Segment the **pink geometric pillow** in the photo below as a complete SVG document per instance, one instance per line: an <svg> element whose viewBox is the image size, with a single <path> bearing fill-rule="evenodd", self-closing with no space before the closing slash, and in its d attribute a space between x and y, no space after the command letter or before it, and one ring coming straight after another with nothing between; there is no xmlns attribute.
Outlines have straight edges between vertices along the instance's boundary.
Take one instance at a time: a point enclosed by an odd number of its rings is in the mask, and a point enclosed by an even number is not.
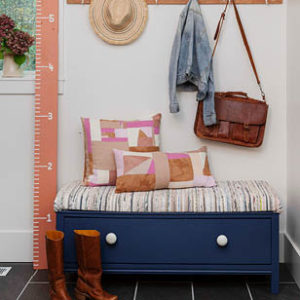
<svg viewBox="0 0 300 300"><path fill-rule="evenodd" d="M104 120L85 118L81 118L84 131L85 143L85 167L83 183L88 186L112 185L116 185L116 169L113 149L132 150L132 151L143 152L159 151L159 139L161 114L156 115L144 120L123 121L119 120Z"/></svg>
<svg viewBox="0 0 300 300"><path fill-rule="evenodd" d="M126 192L145 191L159 189L165 189L197 187L211 187L216 185L215 181L210 171L207 155L207 147L203 147L196 151L181 153L171 153L153 152L145 153L131 152L114 149L117 171L116 193Z"/></svg>

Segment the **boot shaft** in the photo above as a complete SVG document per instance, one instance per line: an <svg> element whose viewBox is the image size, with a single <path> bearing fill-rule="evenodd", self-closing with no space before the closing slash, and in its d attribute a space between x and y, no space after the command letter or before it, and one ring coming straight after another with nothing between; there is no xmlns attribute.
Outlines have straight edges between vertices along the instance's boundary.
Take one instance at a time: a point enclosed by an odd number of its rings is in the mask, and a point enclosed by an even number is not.
<svg viewBox="0 0 300 300"><path fill-rule="evenodd" d="M47 255L48 269L51 275L55 274L59 275L63 274L64 270L63 259L63 243L64 233L59 231L48 231L46 234L46 247Z"/></svg>
<svg viewBox="0 0 300 300"><path fill-rule="evenodd" d="M76 285L75 292L77 299L113 300L117 300L119 298L117 296L111 295L103 290L101 282L102 274L101 254L100 239L100 233L95 230L74 230L76 247L78 267L78 279Z"/></svg>
<svg viewBox="0 0 300 300"><path fill-rule="evenodd" d="M95 230L74 230L75 235L75 239L77 258L79 269L81 269L83 272L88 271L92 273L99 273L100 270L102 274L101 252L100 243L100 233Z"/></svg>
<svg viewBox="0 0 300 300"><path fill-rule="evenodd" d="M63 252L63 240L64 236L63 232L57 231L48 231L46 234L46 247L48 267L48 274L50 286L50 296L51 300L72 300L68 294L66 287L65 277L64 273Z"/></svg>

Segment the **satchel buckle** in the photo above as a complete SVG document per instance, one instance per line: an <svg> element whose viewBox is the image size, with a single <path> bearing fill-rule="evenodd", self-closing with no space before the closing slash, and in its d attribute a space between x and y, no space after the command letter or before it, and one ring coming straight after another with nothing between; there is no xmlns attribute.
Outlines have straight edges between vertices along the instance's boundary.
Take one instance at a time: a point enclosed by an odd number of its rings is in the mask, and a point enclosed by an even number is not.
<svg viewBox="0 0 300 300"><path fill-rule="evenodd" d="M247 144L249 141L249 132L250 128L249 124L244 124L244 140Z"/></svg>
<svg viewBox="0 0 300 300"><path fill-rule="evenodd" d="M249 124L244 124L244 129L246 130L250 130L250 128Z"/></svg>

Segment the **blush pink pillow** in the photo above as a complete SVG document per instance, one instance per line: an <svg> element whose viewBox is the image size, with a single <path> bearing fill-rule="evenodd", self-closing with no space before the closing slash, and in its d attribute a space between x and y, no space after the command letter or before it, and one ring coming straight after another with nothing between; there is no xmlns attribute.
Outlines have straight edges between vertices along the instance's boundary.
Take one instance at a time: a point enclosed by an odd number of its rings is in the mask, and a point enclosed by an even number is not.
<svg viewBox="0 0 300 300"><path fill-rule="evenodd" d="M209 166L206 147L203 147L196 151L181 153L173 153L151 152L143 153L126 151L114 149L117 171L116 193L124 192L147 191L156 189L200 187L211 187L216 185L214 178L211 174Z"/></svg>
<svg viewBox="0 0 300 300"><path fill-rule="evenodd" d="M116 120L104 120L85 118L81 118L84 131L85 145L85 159L84 184L88 186L115 185L116 183L116 169L113 148L125 150L142 151L159 151L159 139L161 114L158 114L148 119L128 121Z"/></svg>

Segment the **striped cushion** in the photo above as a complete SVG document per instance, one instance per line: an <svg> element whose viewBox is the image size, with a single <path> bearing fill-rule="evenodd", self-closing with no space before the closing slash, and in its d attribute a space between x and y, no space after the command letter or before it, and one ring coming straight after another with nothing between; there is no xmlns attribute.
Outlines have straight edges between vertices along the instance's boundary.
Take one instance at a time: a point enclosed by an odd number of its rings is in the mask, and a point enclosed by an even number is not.
<svg viewBox="0 0 300 300"><path fill-rule="evenodd" d="M213 212L254 212L267 211L280 212L282 208L281 202L273 188L266 181L223 181L217 182L217 186L210 188L201 188L197 187L184 189L170 189L142 192L127 193L115 194L115 186L89 187L83 186L79 180L66 185L59 191L55 200L55 211L72 210L106 211L117 212L196 212L200 213Z"/></svg>

